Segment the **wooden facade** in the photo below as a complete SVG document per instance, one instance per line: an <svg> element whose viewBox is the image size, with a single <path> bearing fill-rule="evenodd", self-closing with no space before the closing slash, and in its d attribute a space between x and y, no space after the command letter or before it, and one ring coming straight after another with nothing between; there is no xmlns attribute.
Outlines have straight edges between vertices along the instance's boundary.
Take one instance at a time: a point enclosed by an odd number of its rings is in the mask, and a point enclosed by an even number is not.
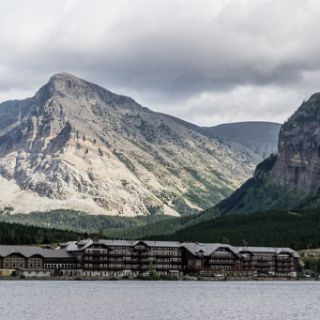
<svg viewBox="0 0 320 320"><path fill-rule="evenodd" d="M261 275L262 276L273 276L296 277L298 268L299 256L294 250L287 248L274 248L252 247L243 247L241 248L228 245L218 244L206 244L198 245L189 243L186 247L185 259L184 264L186 269L186 273L198 275L213 275L217 274L222 275L245 276Z"/></svg>
<svg viewBox="0 0 320 320"><path fill-rule="evenodd" d="M166 243L162 245L152 245L151 242L145 242L139 241L133 244L123 242L117 243L116 241L108 244L107 242L102 241L95 243L93 243L83 250L82 268L85 275L96 275L115 276L136 275L150 272L154 272L160 274L182 274L181 269L181 248L178 246L171 246Z"/></svg>
<svg viewBox="0 0 320 320"><path fill-rule="evenodd" d="M141 274L159 274L179 276L183 275L222 276L238 276L242 277L255 275L295 277L297 273L299 255L294 250L286 248L238 247L224 244L208 243L204 244L194 243L184 243L169 241L138 241L116 240L99 240L95 241L89 239L78 241L73 241L62 244L55 250L43 249L37 247L17 246L0 246L0 269L18 270L24 274L37 274L35 273L62 276L114 277L135 276Z"/></svg>

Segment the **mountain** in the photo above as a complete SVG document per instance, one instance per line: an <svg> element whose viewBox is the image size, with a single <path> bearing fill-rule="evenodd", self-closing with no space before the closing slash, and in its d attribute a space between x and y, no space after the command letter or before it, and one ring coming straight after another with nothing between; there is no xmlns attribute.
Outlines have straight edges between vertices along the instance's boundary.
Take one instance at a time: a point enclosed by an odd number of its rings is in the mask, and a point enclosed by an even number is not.
<svg viewBox="0 0 320 320"><path fill-rule="evenodd" d="M320 93L315 93L308 101L304 102L281 128L279 136L279 149L277 155L272 155L257 166L254 177L250 179L230 196L217 205L214 210L225 214L236 213L245 213L266 211L272 209L319 208L320 204L320 104Z"/></svg>
<svg viewBox="0 0 320 320"><path fill-rule="evenodd" d="M98 214L130 216L158 214L179 215L190 214L211 207L226 197L250 176L259 159L254 153L244 147L232 148L220 139L204 133L201 128L176 118L155 112L140 105L131 98L113 93L99 86L65 73L55 75L31 98L0 103L0 211L17 212L46 211L52 209L73 209Z"/></svg>
<svg viewBox="0 0 320 320"><path fill-rule="evenodd" d="M151 228L152 232L151 237L155 239L164 239L190 241L216 242L228 240L235 245L240 245L243 239L251 245L263 245L288 246L298 248L319 247L320 172L320 93L315 93L308 101L304 102L281 128L279 135L279 149L277 154L272 154L258 165L253 176L231 195L212 208L205 211L193 219L189 219L183 223L181 218L172 225L163 230L164 221L158 222ZM148 229L143 233L148 235ZM166 230L171 230L167 234Z"/></svg>
<svg viewBox="0 0 320 320"><path fill-rule="evenodd" d="M219 137L224 140L227 141L235 142L244 146L259 156L261 160L267 158L271 153L275 153L277 151L279 131L280 131L281 124L269 122L257 122L253 121L251 122L243 122L223 124L217 126L205 128L203 129L209 134Z"/></svg>

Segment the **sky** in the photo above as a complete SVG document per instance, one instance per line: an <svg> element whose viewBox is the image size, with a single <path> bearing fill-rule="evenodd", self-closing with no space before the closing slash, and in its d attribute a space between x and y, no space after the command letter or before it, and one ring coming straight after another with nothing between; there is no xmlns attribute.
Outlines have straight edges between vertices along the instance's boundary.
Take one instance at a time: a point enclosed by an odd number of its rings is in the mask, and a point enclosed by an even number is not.
<svg viewBox="0 0 320 320"><path fill-rule="evenodd" d="M0 0L0 101L24 98L33 95L54 73L67 72L96 83L114 92L131 96L139 103L154 110L170 114L202 126L211 126L222 123L254 120L284 122L297 107L313 93L320 91L320 1L315 0L112 0Z"/></svg>

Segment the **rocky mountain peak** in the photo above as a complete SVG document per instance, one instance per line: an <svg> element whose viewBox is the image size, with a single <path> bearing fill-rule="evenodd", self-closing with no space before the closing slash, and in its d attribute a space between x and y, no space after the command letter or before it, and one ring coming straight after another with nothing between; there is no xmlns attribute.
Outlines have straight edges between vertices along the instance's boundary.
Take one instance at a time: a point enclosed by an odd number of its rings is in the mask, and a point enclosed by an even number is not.
<svg viewBox="0 0 320 320"><path fill-rule="evenodd" d="M86 82L86 81L79 78L72 74L65 72L62 72L54 74L50 77L49 82L63 82L67 81L82 82Z"/></svg>
<svg viewBox="0 0 320 320"><path fill-rule="evenodd" d="M51 98L55 96L70 96L74 97L87 96L92 96L97 86L79 78L68 73L57 73L50 78L47 84L40 88L38 95L45 98ZM100 88L102 92L107 92L110 94L106 89Z"/></svg>
<svg viewBox="0 0 320 320"><path fill-rule="evenodd" d="M125 96L116 94L98 85L79 78L71 74L67 73L57 73L51 77L49 81L45 87L47 91L52 94L59 94L64 96L68 96L74 99L90 101L98 102L119 107L141 107L132 98Z"/></svg>
<svg viewBox="0 0 320 320"><path fill-rule="evenodd" d="M320 93L316 93L311 96L309 100L303 102L302 104L292 116L291 116L286 124L287 126L293 124L301 124L307 122L320 121Z"/></svg>
<svg viewBox="0 0 320 320"><path fill-rule="evenodd" d="M151 111L141 106L131 98L113 93L97 85L65 73L60 73L51 77L48 83L40 89L33 98L0 104L0 208L12 204L16 211L24 212L57 208L69 208L97 213L131 216L163 213L173 215L190 214L211 206L225 197L251 175L257 162L251 152L240 148L236 150L214 137L207 136L196 126L172 117Z"/></svg>

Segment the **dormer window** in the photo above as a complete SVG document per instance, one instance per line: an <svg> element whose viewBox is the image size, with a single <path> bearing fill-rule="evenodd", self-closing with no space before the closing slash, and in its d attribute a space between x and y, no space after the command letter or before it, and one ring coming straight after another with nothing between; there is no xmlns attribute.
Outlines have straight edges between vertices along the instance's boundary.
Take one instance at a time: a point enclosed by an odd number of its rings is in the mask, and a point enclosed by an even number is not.
<svg viewBox="0 0 320 320"><path fill-rule="evenodd" d="M203 257L203 251L201 250L199 251L195 254L199 257Z"/></svg>

